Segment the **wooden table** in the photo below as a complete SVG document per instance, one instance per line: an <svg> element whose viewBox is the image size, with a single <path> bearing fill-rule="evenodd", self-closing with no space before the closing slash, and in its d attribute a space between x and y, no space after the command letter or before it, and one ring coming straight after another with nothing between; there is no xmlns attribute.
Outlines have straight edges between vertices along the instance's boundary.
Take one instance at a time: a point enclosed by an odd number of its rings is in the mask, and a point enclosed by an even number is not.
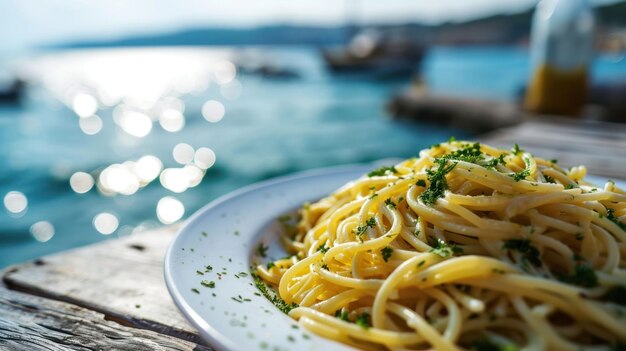
<svg viewBox="0 0 626 351"><path fill-rule="evenodd" d="M53 255L11 267L2 273L4 286L0 286L0 349L36 350L211 350L176 309L165 287L162 270L164 253L175 232L176 227L166 227ZM509 148L515 143L527 150L548 159L557 158L565 166L585 164L598 175L626 179L626 125L560 120L529 120L517 126L501 130L478 138L484 142Z"/></svg>

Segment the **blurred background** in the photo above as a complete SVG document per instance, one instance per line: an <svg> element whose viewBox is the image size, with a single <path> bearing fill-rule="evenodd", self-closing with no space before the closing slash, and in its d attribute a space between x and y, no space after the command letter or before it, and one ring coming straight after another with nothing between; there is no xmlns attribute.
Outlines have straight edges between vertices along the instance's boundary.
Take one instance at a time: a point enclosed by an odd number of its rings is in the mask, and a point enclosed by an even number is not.
<svg viewBox="0 0 626 351"><path fill-rule="evenodd" d="M177 2L158 0L3 0L0 4L0 195L3 201L0 213L0 267L108 238L126 236L148 228L179 222L219 195L263 179L312 168L416 155L423 148L454 136L463 138L516 122L533 66L529 49L535 0L339 1L236 0L232 1L192 0ZM624 116L626 69L626 1L590 1L595 18L593 30L595 55L589 65L590 105L581 113L592 118L618 120ZM469 121L457 120L447 108L468 103L483 117Z"/></svg>

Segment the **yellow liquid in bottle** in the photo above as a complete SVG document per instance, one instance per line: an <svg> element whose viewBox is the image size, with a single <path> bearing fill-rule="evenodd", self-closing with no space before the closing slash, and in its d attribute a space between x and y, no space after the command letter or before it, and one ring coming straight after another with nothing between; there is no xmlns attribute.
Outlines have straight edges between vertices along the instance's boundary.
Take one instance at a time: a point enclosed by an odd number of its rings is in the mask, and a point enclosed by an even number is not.
<svg viewBox="0 0 626 351"><path fill-rule="evenodd" d="M586 67L582 67L578 69L564 71L548 65L542 65L537 68L532 77L526 95L525 106L527 110L535 113L554 114L569 116L578 116L587 101L588 95L588 75Z"/></svg>

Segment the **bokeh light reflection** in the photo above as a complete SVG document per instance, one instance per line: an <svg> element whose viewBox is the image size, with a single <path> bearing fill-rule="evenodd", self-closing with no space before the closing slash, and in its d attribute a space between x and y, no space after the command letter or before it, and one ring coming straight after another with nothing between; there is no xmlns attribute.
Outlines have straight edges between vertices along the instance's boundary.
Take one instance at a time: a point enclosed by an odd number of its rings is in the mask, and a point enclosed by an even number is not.
<svg viewBox="0 0 626 351"><path fill-rule="evenodd" d="M72 102L72 108L77 115L81 117L88 117L96 113L98 109L98 103L95 97L85 93L78 93L73 97Z"/></svg>
<svg viewBox="0 0 626 351"><path fill-rule="evenodd" d="M133 171L134 173L144 185L152 181L158 177L163 167L162 161L158 158L151 155L147 155L142 157L134 164Z"/></svg>
<svg viewBox="0 0 626 351"><path fill-rule="evenodd" d="M92 115L87 117L81 118L79 120L79 126L83 133L90 135L94 135L100 132L103 126L102 119L96 115Z"/></svg>
<svg viewBox="0 0 626 351"><path fill-rule="evenodd" d="M105 190L104 194L113 193L117 193L125 195L133 195L139 188L140 184L138 179L133 172L123 165L119 164L114 164L101 171L99 178L99 188Z"/></svg>
<svg viewBox="0 0 626 351"><path fill-rule="evenodd" d="M185 191L189 188L189 178L186 172L181 168L167 168L161 173L160 178L160 182L164 188L176 193L181 193Z"/></svg>
<svg viewBox="0 0 626 351"><path fill-rule="evenodd" d="M104 235L109 235L113 233L117 229L119 225L119 221L117 217L109 212L103 212L96 215L93 220L93 225L98 232Z"/></svg>
<svg viewBox="0 0 626 351"><path fill-rule="evenodd" d="M194 158L194 162L199 168L203 169L207 169L213 166L216 160L215 152L211 149L206 147L200 147L195 153Z"/></svg>
<svg viewBox="0 0 626 351"><path fill-rule="evenodd" d="M224 105L220 102L216 100L208 100L203 104L201 112L204 118L208 121L214 123L219 122L223 118L225 113L225 109Z"/></svg>
<svg viewBox="0 0 626 351"><path fill-rule="evenodd" d="M159 123L163 129L169 132L177 132L183 129L185 125L185 118L183 114L177 110L173 109L165 109L161 114L159 119Z"/></svg>
<svg viewBox="0 0 626 351"><path fill-rule="evenodd" d="M94 181L93 177L89 174L84 172L75 172L70 178L69 182L71 187L74 192L81 194L88 192L94 185Z"/></svg>
<svg viewBox="0 0 626 351"><path fill-rule="evenodd" d="M171 224L181 219L184 214L185 210L184 206L179 200L171 196L167 196L162 198L158 201L156 211L159 221L165 224Z"/></svg>
<svg viewBox="0 0 626 351"><path fill-rule="evenodd" d="M237 72L236 66L232 62L225 60L216 63L214 69L214 78L216 82L220 85L228 84L235 79Z"/></svg>
<svg viewBox="0 0 626 351"><path fill-rule="evenodd" d="M28 201L26 197L22 192L16 191L10 191L5 195L4 200L4 205L7 211L14 215L20 215L24 213L27 209L28 205Z"/></svg>
<svg viewBox="0 0 626 351"><path fill-rule="evenodd" d="M127 133L133 136L140 138L147 136L151 132L152 128L152 122L149 116L145 114L139 112L133 111L128 112L124 113L120 116L119 124L122 129Z"/></svg>
<svg viewBox="0 0 626 351"><path fill-rule="evenodd" d="M189 164L193 161L194 157L195 150L191 145L184 143L178 143L173 149L172 154L175 161L183 165Z"/></svg>
<svg viewBox="0 0 626 351"><path fill-rule="evenodd" d="M31 234L37 241L42 242L46 242L50 240L54 236L55 232L54 226L50 222L46 221L40 221L32 224L29 230Z"/></svg>

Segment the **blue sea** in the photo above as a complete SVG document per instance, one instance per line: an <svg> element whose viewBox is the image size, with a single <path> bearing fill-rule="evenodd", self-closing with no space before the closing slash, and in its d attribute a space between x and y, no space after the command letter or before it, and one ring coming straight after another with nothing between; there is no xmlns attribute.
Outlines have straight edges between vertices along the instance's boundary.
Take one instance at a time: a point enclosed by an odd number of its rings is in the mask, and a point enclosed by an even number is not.
<svg viewBox="0 0 626 351"><path fill-rule="evenodd" d="M391 120L384 108L391 95L411 84L409 79L383 80L366 76L334 76L325 69L317 48L202 49L198 48L127 48L44 53L21 59L17 66L30 83L22 106L0 105L0 194L4 201L0 213L0 267L48 254L181 221L212 200L235 189L268 178L314 168L417 155L420 149L454 136L469 137L464 131L433 124ZM516 47L446 48L431 48L421 68L427 89L435 93L510 101L515 101L528 76L528 52ZM626 79L626 60L621 56L599 56L593 67L594 80ZM267 65L294 73L297 77L272 77L251 73L256 65Z"/></svg>

